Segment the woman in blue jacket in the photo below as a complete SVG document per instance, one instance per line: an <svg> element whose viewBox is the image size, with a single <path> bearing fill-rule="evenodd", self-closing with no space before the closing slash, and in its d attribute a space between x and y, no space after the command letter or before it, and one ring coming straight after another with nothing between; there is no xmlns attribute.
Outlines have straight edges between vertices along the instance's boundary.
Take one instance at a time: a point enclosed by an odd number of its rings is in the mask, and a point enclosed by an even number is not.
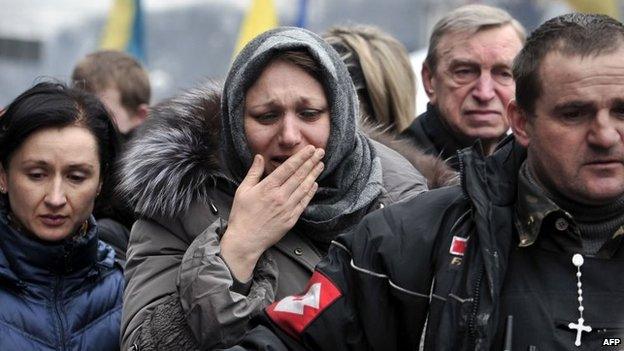
<svg viewBox="0 0 624 351"><path fill-rule="evenodd" d="M22 94L11 103L0 118L0 350L115 350L119 348L119 331L124 283L122 268L116 263L113 249L98 240L96 223L91 215L95 202L118 150L117 132L102 104L94 96L54 83L40 83Z"/></svg>

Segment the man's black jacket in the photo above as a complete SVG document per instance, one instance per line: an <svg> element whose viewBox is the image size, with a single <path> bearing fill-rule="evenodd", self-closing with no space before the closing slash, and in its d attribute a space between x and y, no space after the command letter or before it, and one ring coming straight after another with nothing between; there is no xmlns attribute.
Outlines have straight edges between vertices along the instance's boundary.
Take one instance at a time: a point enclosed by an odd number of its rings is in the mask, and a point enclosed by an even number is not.
<svg viewBox="0 0 624 351"><path fill-rule="evenodd" d="M509 137L492 157L485 158L477 147L460 151L461 186L442 188L424 193L410 201L399 203L368 215L353 234L340 237L333 244L328 255L317 268L317 277L321 275L320 306L314 309L310 293L294 300L307 301L303 306L304 321L289 318L298 314L279 312L276 303L268 307L258 326L247 335L243 342L231 350L254 349L272 350L291 349L334 350L418 350L426 318L425 350L489 349L497 331L500 316L497 309L513 235L513 205L515 201L518 170L527 153ZM325 293L336 289L340 296L324 305ZM467 244L464 251L462 241Z"/></svg>
<svg viewBox="0 0 624 351"><path fill-rule="evenodd" d="M576 332L568 327L579 318L576 285L576 269L571 262L572 253L581 251L581 244L565 245L583 238L568 236L544 225L537 243L521 248L514 222L518 188L518 172L527 152L514 142L512 135L501 143L498 150L490 157L484 158L477 147L460 151L461 186L431 190L405 203L398 203L368 215L355 232L337 239L326 258L318 266L304 294L284 299L269 306L259 320L261 325L252 330L235 350L419 350L424 328L424 350L502 350L505 336L510 335L515 350L526 350L537 344L540 350L621 350L614 342L624 337L624 248L620 244L610 257L586 256L583 272L583 291L586 322L592 326L592 333L582 333L582 347L573 346ZM508 313L515 314L513 334L504 327ZM613 243L620 242L614 235Z"/></svg>

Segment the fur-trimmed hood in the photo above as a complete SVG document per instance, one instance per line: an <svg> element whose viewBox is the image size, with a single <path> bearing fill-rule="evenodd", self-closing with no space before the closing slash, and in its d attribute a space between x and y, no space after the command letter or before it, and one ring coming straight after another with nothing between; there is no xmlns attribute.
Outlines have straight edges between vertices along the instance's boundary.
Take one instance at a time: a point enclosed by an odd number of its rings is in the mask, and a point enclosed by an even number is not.
<svg viewBox="0 0 624 351"><path fill-rule="evenodd" d="M221 86L214 82L207 82L199 87L185 92L178 96L160 103L151 109L150 116L127 146L120 160L117 193L138 215L149 217L173 218L186 211L193 202L198 201L208 203L208 195L217 178L229 179L221 163L219 152L220 106ZM371 128L365 128L366 132L372 138L393 149L409 160L427 179L430 188L452 184L455 173L439 159L425 154L410 143L397 139L391 135Z"/></svg>
<svg viewBox="0 0 624 351"><path fill-rule="evenodd" d="M198 87L187 91L178 96L160 103L152 108L149 117L126 147L119 162L117 194L140 216L173 218L187 210L194 201L207 202L210 189L214 186L215 177L223 176L219 155L220 104L221 86L214 82L208 82Z"/></svg>

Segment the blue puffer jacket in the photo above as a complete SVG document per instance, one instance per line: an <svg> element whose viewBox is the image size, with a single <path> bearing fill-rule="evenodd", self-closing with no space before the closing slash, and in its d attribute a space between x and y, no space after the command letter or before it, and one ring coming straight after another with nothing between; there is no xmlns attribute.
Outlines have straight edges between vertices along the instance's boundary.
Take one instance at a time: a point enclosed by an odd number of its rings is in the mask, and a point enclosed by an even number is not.
<svg viewBox="0 0 624 351"><path fill-rule="evenodd" d="M0 350L118 350L124 281L121 267L115 262L113 249L98 240L96 222L91 218L89 231L84 235L57 243L44 243L17 231L8 225L6 213L0 212Z"/></svg>

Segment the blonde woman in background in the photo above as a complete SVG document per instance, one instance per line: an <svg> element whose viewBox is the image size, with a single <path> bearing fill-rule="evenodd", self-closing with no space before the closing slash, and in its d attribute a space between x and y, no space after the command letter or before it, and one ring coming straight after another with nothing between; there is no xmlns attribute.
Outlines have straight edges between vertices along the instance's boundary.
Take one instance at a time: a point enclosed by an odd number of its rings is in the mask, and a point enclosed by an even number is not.
<svg viewBox="0 0 624 351"><path fill-rule="evenodd" d="M330 28L323 38L338 51L342 59L346 64L354 82L360 103L361 111L365 112L370 123L398 133L408 127L415 117L415 98L416 80L411 66L406 48L395 38L376 27L368 25L356 25L352 26L338 26Z"/></svg>
<svg viewBox="0 0 624 351"><path fill-rule="evenodd" d="M368 25L354 25L350 26L334 26L322 36L340 55L347 67L355 86L358 97L360 110L360 126L369 137L397 151L426 177L429 189L449 185L457 181L456 172L446 165L444 161L435 155L428 155L410 140L399 140L398 135L412 123L415 117L416 78L412 69L406 48L395 38L376 27Z"/></svg>

